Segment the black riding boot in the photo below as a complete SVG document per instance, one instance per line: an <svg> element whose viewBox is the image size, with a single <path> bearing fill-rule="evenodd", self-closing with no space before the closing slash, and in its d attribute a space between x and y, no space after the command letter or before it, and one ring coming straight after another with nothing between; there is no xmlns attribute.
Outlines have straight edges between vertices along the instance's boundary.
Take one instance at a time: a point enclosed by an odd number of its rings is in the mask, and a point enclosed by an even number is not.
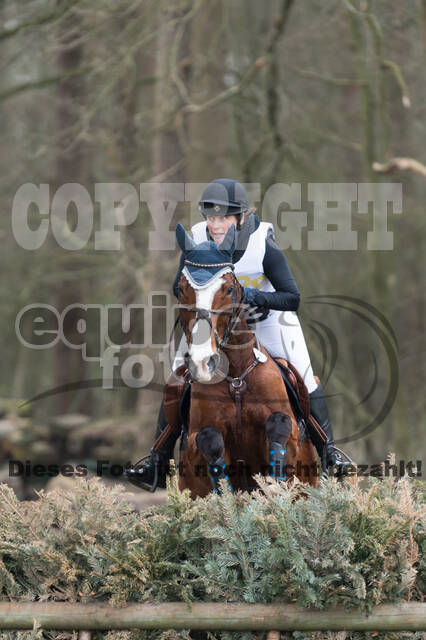
<svg viewBox="0 0 426 640"><path fill-rule="evenodd" d="M336 466L338 475L345 472L345 467L349 467L351 463L342 458L338 451L335 450L333 433L324 392L320 384L313 392L309 394L310 402L310 410L312 414L324 431L328 439L326 443L322 446L317 446L317 450L323 466L324 471L329 467Z"/></svg>
<svg viewBox="0 0 426 640"><path fill-rule="evenodd" d="M144 464L139 467L126 469L126 474L130 482L143 489L154 491L157 487L166 488L166 476L169 471L169 461L173 456L175 445L180 433L178 431L171 434L158 452L151 451ZM164 405L162 401L160 408L157 423L157 427L155 437L155 441L167 425L167 422L164 411ZM157 475L157 483L154 482Z"/></svg>

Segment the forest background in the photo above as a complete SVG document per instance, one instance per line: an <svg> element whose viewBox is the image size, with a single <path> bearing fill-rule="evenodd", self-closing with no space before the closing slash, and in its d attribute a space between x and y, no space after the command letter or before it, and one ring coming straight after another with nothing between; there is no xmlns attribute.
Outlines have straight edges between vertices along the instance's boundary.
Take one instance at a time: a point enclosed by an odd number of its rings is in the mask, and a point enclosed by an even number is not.
<svg viewBox="0 0 426 640"><path fill-rule="evenodd" d="M120 227L120 250L96 250L95 239L101 216L95 197L95 183L127 183L136 188L145 183L205 183L222 176L260 185L261 198L253 202L263 220L271 217L262 207L263 196L273 184L300 185L301 202L296 209L307 212L307 225L301 229L301 248L286 248L285 213L296 208L283 201L274 218L280 241L301 293L300 317L316 372L324 383L338 443L359 463L374 464L395 451L397 461L421 460L425 450L425 291L426 241L424 165L383 174L373 168L398 156L425 162L426 1L413 0L403 3L380 0L272 1L240 0L116 1L108 0L6 0L0 5L1 201L0 237L2 366L0 370L2 457L6 478L8 458L48 462L85 461L101 457L123 462L148 452L154 431L164 377L160 348L152 345L167 337L169 321L162 310L175 275L180 251L152 249L149 234L157 228L142 197L135 222ZM154 312L145 314L144 328L151 341L139 351L155 364L152 383L143 388L78 385L72 390L54 393L19 408L22 402L68 383L102 379L102 366L62 343L45 350L28 348L17 336L16 319L27 305L50 305L60 312L69 305L148 305L154 291L161 294ZM356 250L314 250L308 246L308 231L314 229L313 206L308 197L308 185L322 183L402 183L402 214L388 213L388 228L393 234L392 250L368 250L366 233L372 229L372 213L364 215L353 205L352 228L357 230ZM85 246L72 251L61 247L50 226L44 243L34 251L21 247L12 228L13 201L19 188L25 184L49 184L50 199L65 182L83 185L95 204L93 230ZM169 227L171 231L179 220L189 229L191 216L188 202L178 205ZM85 335L89 351L99 338L99 326L87 324ZM78 315L68 314L67 333L79 341ZM39 227L41 212L31 207L28 220L32 229ZM121 316L111 315L111 335L119 335ZM79 217L71 205L67 219L72 231ZM120 364L138 351L121 348ZM131 325L131 336L140 336L141 326ZM34 317L27 316L25 331L30 332Z"/></svg>

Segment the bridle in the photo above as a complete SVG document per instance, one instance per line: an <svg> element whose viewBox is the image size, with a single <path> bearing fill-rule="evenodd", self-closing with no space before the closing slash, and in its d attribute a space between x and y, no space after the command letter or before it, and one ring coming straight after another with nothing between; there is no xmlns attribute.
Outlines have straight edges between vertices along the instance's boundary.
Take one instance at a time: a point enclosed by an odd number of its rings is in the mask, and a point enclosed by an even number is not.
<svg viewBox="0 0 426 640"><path fill-rule="evenodd" d="M193 327L198 320L205 320L209 323L210 328L214 335L217 349L218 352L226 346L237 323L240 321L241 315L245 310L245 306L242 302L242 296L237 300L238 291L242 293L242 287L235 276L233 263L221 263L214 266L229 267L232 272L232 283L233 287L232 296L232 307L230 310L214 309L205 309L189 305L184 305L179 302L179 314L176 320L175 327L180 323L185 332L185 327L181 315L182 309L195 313L195 320ZM236 410L236 431L238 447L242 451L243 434L242 423L242 398L247 389L247 384L245 379L252 370L261 362L265 362L267 358L261 353L259 343L255 335L257 347L253 349L254 359L243 372L237 377L232 377L226 374L225 379L228 383L229 392L235 404ZM229 315L230 317L221 340L217 332L212 326L212 314L222 314ZM207 268L214 265L209 264L195 263L186 259L183 264ZM188 368L184 377L187 384L191 384L192 378ZM245 469L245 463L243 459L239 458L236 463L243 465L243 469ZM248 478L244 477L244 484L248 486L247 479Z"/></svg>
<svg viewBox="0 0 426 640"><path fill-rule="evenodd" d="M177 319L185 332L185 326L180 311L184 309L190 312L195 312L195 317L194 326L200 320L205 320L207 321L214 336L218 352L225 347L229 340L234 329L244 310L244 306L241 301L237 301L238 287L241 293L242 288L234 273L234 264L229 262L227 263L210 264L196 263L185 259L184 264L206 268L214 266L217 267L230 267L232 271L232 283L233 287L232 296L232 307L230 310L214 309L208 309L200 308L195 306L179 304L179 314ZM212 314L219 315L231 315L221 339L212 324Z"/></svg>

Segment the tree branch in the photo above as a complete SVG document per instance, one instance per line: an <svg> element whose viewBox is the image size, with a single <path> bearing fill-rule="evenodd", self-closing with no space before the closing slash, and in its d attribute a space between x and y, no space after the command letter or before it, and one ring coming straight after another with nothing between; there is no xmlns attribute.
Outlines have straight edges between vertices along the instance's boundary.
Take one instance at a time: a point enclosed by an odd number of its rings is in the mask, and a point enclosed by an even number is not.
<svg viewBox="0 0 426 640"><path fill-rule="evenodd" d="M0 103L18 94L30 89L41 89L48 86L53 85L77 76L83 75L91 71L92 67L81 67L72 70L67 73L57 74L38 79L39 80L29 81L8 89L0 94Z"/></svg>
<svg viewBox="0 0 426 640"><path fill-rule="evenodd" d="M361 82L357 79L347 78L335 78L328 76L312 71L299 69L286 65L286 68L290 71L304 77L320 81L338 86L360 86Z"/></svg>
<svg viewBox="0 0 426 640"><path fill-rule="evenodd" d="M47 23L60 17L82 0L69 0L57 5L54 9L41 15L34 19L24 23L18 24L9 29L4 29L0 31L0 41L13 36L19 32L28 28L41 25Z"/></svg>
<svg viewBox="0 0 426 640"><path fill-rule="evenodd" d="M421 175L426 178L426 166L420 162L412 158L396 157L383 164L376 162L375 161L372 165L373 170L378 173L390 173L396 170L408 170L414 173Z"/></svg>
<svg viewBox="0 0 426 640"><path fill-rule="evenodd" d="M249 69L240 82L225 90L204 103L200 104L188 104L183 107L178 114L187 113L199 113L215 106L220 103L232 98L243 90L243 88L251 82L253 78L268 62L267 58L263 57L258 59Z"/></svg>

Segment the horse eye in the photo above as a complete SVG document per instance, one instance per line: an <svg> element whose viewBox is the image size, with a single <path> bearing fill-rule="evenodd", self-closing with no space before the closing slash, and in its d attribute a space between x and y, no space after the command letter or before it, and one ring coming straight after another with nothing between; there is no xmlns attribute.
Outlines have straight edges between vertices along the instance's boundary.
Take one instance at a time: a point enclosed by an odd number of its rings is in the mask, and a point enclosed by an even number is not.
<svg viewBox="0 0 426 640"><path fill-rule="evenodd" d="M230 288L229 286L226 292L226 296L227 295L233 294L232 293L234 290L234 286L230 286Z"/></svg>
<svg viewBox="0 0 426 640"><path fill-rule="evenodd" d="M183 292L183 288L182 286L178 286L178 291L179 295L183 295L184 291Z"/></svg>

